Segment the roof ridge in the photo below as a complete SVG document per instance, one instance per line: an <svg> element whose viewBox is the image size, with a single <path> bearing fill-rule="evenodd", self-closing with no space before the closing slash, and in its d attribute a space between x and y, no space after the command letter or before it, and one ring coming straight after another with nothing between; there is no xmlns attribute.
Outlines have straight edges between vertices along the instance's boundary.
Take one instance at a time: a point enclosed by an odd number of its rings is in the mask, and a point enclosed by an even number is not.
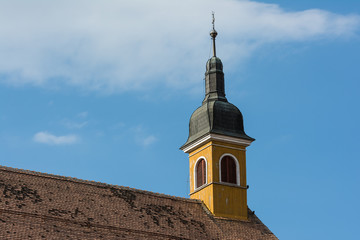
<svg viewBox="0 0 360 240"><path fill-rule="evenodd" d="M151 191L138 189L125 186L123 186L112 184L105 183L91 180L87 180L81 179L74 177L63 176L59 175L46 173L30 170L28 170L16 168L0 165L0 171L3 171L14 172L14 173L30 175L34 176L47 178L56 179L63 181L70 181L76 183L90 185L97 187L106 188L112 188L110 187L124 189L142 194L149 195L177 200L201 204L201 201L197 199L192 199L183 197L168 195L168 194L153 192Z"/></svg>

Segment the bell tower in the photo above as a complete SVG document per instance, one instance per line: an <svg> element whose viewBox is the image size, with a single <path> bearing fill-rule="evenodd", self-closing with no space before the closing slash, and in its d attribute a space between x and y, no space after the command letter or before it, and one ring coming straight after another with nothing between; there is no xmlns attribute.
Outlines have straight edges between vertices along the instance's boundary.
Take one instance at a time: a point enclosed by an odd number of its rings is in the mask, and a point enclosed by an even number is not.
<svg viewBox="0 0 360 240"><path fill-rule="evenodd" d="M248 218L247 203L246 160L246 148L255 140L244 133L243 117L238 108L229 102L225 96L225 92L223 66L221 60L216 55L215 39L217 35L214 25L214 14L213 16L213 28L209 35L212 37L213 49L213 56L206 62L205 83L205 97L201 106L194 111L190 119L189 128L189 136L187 141L180 149L189 154L190 180L190 198L202 200L211 212L217 217L221 217L246 220Z"/></svg>

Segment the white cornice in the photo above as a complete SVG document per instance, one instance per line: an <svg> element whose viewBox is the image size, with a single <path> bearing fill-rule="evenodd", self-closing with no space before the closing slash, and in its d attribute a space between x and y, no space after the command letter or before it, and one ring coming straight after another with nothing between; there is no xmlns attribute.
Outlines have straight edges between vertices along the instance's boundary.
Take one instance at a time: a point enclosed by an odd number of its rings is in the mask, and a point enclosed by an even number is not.
<svg viewBox="0 0 360 240"><path fill-rule="evenodd" d="M208 134L203 137L199 139L191 144L183 147L180 149L182 150L186 153L188 153L200 145L204 143L209 140L210 140L210 134Z"/></svg>
<svg viewBox="0 0 360 240"><path fill-rule="evenodd" d="M182 150L186 153L188 153L192 151L201 145L211 140L216 140L229 143L241 145L246 147L251 145L249 144L251 144L253 140L244 139L221 135L219 134L209 133L191 144L186 146L181 149Z"/></svg>

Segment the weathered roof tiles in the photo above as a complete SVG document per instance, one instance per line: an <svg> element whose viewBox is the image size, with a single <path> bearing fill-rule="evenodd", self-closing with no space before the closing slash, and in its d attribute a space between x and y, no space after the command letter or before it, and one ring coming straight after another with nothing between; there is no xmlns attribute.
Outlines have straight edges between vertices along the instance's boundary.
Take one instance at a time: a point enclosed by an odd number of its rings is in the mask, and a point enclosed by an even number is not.
<svg viewBox="0 0 360 240"><path fill-rule="evenodd" d="M207 211L201 201L188 199L112 185L47 174L4 167L0 167L0 239L277 239L261 221L254 215L250 215L248 222L215 218Z"/></svg>

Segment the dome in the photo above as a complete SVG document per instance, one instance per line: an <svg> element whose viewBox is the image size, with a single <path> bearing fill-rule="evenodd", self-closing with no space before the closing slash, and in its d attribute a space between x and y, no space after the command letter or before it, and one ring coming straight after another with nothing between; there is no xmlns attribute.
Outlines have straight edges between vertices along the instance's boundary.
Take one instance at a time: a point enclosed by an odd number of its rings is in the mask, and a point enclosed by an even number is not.
<svg viewBox="0 0 360 240"><path fill-rule="evenodd" d="M217 100L215 101L210 101L206 102L200 107L194 111L190 119L189 126L189 136L187 141L184 146L196 140L209 133L213 133L227 136L251 140L255 140L244 133L243 117L240 111L237 107L230 103L226 101L221 101Z"/></svg>
<svg viewBox="0 0 360 240"><path fill-rule="evenodd" d="M206 72L209 73L215 72L217 71L221 71L222 73L223 69L223 65L221 59L217 57L212 57L207 61L206 66Z"/></svg>

